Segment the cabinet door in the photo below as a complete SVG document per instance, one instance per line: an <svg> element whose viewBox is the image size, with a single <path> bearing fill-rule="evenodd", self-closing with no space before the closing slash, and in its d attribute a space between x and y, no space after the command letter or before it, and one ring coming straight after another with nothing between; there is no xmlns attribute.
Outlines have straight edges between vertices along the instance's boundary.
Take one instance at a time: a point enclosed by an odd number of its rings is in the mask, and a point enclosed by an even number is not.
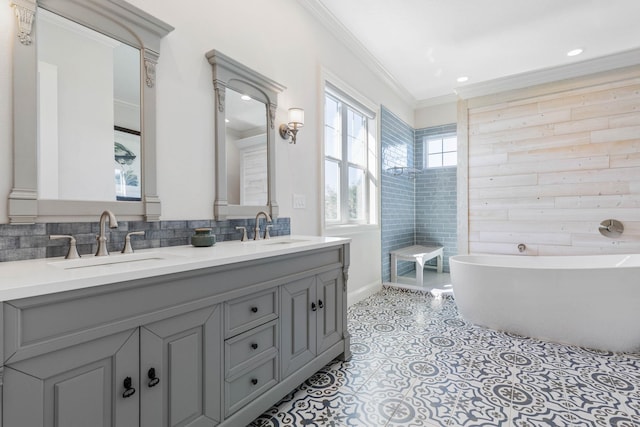
<svg viewBox="0 0 640 427"><path fill-rule="evenodd" d="M139 398L138 371L139 331L135 329L50 353L6 366L4 377L4 427L87 427L133 427L139 424ZM125 379L131 379L126 389L124 385Z"/></svg>
<svg viewBox="0 0 640 427"><path fill-rule="evenodd" d="M222 324L221 307L216 305L177 316L141 327L140 360L141 384L141 427L153 427L196 426L201 427L217 425L221 421Z"/></svg>
<svg viewBox="0 0 640 427"><path fill-rule="evenodd" d="M317 303L318 307L317 316L317 354L321 353L340 341L343 337L341 332L343 320L343 279L341 270L337 270L317 276Z"/></svg>
<svg viewBox="0 0 640 427"><path fill-rule="evenodd" d="M316 354L316 315L317 311L316 290L316 278L314 276L286 284L281 289L281 346L282 378L286 377L313 359Z"/></svg>

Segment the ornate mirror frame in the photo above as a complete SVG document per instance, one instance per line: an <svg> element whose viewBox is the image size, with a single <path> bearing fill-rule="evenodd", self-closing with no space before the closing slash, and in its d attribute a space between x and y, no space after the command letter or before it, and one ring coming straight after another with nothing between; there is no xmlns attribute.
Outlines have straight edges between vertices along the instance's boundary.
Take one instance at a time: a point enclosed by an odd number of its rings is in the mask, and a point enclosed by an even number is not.
<svg viewBox="0 0 640 427"><path fill-rule="evenodd" d="M275 117L277 106L277 96L285 87L215 50L210 50L205 55L212 67L215 96L215 149L216 159L214 216L216 220L223 220L227 218L241 218L252 217L261 211L266 211L275 219L278 215L278 205L276 201L275 162ZM227 88L246 94L265 104L265 113L267 117L267 167L268 193L266 206L255 206L229 205L228 200L226 150L225 99L225 92Z"/></svg>
<svg viewBox="0 0 640 427"><path fill-rule="evenodd" d="M11 0L17 20L13 62L14 154L14 183L8 199L10 223L19 224L84 218L94 221L97 215L105 209L109 209L119 216L150 221L160 220L161 204L157 193L156 170L156 108L155 69L159 57L160 39L173 30L171 26L122 0ZM142 201L136 202L114 201L46 200L38 199L37 176L37 116L38 106L37 83L37 60L36 47L33 42L37 31L37 6L45 9L139 49L141 53L140 75L142 91L141 100L142 188Z"/></svg>

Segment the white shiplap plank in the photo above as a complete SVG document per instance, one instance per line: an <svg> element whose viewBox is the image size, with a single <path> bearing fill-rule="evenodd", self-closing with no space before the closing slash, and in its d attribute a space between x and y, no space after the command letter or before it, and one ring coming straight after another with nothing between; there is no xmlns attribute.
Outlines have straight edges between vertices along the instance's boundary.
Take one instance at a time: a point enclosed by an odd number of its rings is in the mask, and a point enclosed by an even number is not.
<svg viewBox="0 0 640 427"><path fill-rule="evenodd" d="M563 159L552 159L542 162L537 161L525 163L507 163L495 166L493 165L481 166L470 168L469 177L501 176L534 173L541 173L557 171L575 171L591 169L601 169L609 167L609 156L604 156L598 156Z"/></svg>
<svg viewBox="0 0 640 427"><path fill-rule="evenodd" d="M619 127L611 129L602 130L596 131L591 132L591 140L595 143L616 141L631 140L636 139L640 137L640 126L629 126L627 127Z"/></svg>
<svg viewBox="0 0 640 427"><path fill-rule="evenodd" d="M569 171L542 173L538 175L538 183L542 186L550 184L594 183L606 182L610 183L617 182L623 182L627 183L634 180L640 180L640 167L631 167L623 170L617 169L596 169L577 171Z"/></svg>
<svg viewBox="0 0 640 427"><path fill-rule="evenodd" d="M567 208L573 209L606 208L612 209L617 208L635 208L640 209L640 194L622 194L620 195L577 196L555 197L555 207L564 209Z"/></svg>

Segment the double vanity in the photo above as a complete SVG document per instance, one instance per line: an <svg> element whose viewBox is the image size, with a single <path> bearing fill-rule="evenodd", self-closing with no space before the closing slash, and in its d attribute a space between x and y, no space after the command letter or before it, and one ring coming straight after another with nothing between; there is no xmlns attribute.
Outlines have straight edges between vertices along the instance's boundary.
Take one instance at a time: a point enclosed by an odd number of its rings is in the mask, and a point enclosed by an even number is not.
<svg viewBox="0 0 640 427"><path fill-rule="evenodd" d="M52 258L4 263L0 266L0 295L3 324L0 351L3 363L2 406L2 427L73 426L245 426L334 358L350 358L346 311L346 290L349 261L349 239L303 236L288 236L266 240L225 242L206 248L179 246L98 257L87 256L77 259Z"/></svg>
<svg viewBox="0 0 640 427"><path fill-rule="evenodd" d="M350 358L346 313L346 291L349 262L349 239L290 236L249 242L229 241L210 247L179 246L120 254L70 259L41 259L0 263L0 427L244 426L336 357ZM91 221L102 209L133 221L159 221L162 212L157 190L156 139L156 71L161 41L174 28L123 0L11 0L17 19L12 59L14 68L13 186L8 199L10 224ZM212 68L215 133L215 197L212 214L217 222L232 218L250 218L262 211L267 219L278 217L275 176L275 130L278 94L286 88L214 49L203 56ZM106 255L105 227L107 216L101 216L97 255ZM74 236L58 234L49 237L70 240L70 257L77 256ZM63 92L56 89L62 81L68 82ZM58 125L58 116L73 119ZM90 153L87 159L79 157L80 151ZM87 46L83 54L73 46ZM117 223L111 213L109 227ZM240 117L252 117L243 125ZM59 159L73 162L66 167Z"/></svg>

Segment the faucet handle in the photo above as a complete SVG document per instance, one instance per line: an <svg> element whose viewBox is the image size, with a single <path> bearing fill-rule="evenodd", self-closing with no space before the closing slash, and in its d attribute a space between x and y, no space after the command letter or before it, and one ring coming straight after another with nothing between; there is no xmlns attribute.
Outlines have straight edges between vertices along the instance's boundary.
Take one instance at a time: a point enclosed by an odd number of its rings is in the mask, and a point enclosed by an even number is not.
<svg viewBox="0 0 640 427"><path fill-rule="evenodd" d="M81 257L77 251L76 240L73 236L69 235L49 235L50 240L59 239L69 239L70 245L67 253L64 259L76 259Z"/></svg>
<svg viewBox="0 0 640 427"><path fill-rule="evenodd" d="M241 231L242 231L241 243L249 239L247 237L247 232L246 227L242 226L236 226L235 229Z"/></svg>
<svg viewBox="0 0 640 427"><path fill-rule="evenodd" d="M134 251L131 244L131 236L134 235L145 235L145 231L137 231L133 232L130 232L126 234L125 239L125 244L121 252L122 254L134 253Z"/></svg>
<svg viewBox="0 0 640 427"><path fill-rule="evenodd" d="M273 227L273 225L272 224L268 224L265 226L264 239L270 239L270 236L269 229Z"/></svg>

